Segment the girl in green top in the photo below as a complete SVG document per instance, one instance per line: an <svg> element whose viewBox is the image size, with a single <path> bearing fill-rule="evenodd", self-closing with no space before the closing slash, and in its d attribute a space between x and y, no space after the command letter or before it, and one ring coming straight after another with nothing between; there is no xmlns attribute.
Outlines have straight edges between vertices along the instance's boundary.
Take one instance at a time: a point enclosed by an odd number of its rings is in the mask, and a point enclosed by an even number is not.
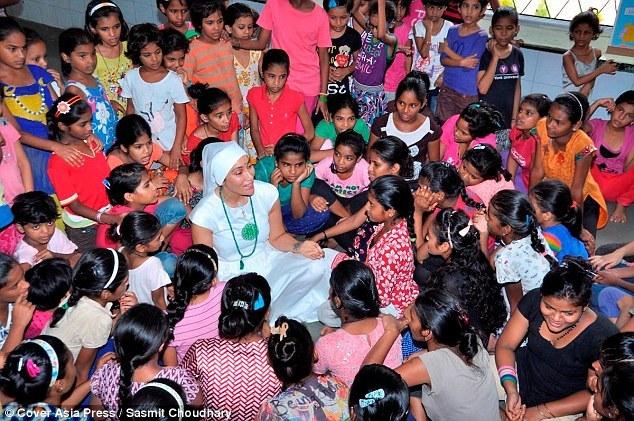
<svg viewBox="0 0 634 421"><path fill-rule="evenodd" d="M310 145L310 158L312 162L317 162L327 157L332 156L333 143L338 134L347 130L352 129L356 132L361 135L367 144L370 136L370 130L366 123L359 116L358 105L349 94L335 96L332 100L328 102L328 108L331 118L330 122L323 120L316 125L315 135Z"/></svg>
<svg viewBox="0 0 634 421"><path fill-rule="evenodd" d="M317 232L324 226L330 217L331 211L334 207L335 213L349 215L337 200L330 208L320 212L314 209L310 204L309 200L311 189L315 181L315 173L309 160L310 152L308 142L303 136L291 133L283 136L275 146L273 156L268 156L259 160L255 166L255 179L273 184L278 190L284 224L288 233L299 235L305 235Z"/></svg>

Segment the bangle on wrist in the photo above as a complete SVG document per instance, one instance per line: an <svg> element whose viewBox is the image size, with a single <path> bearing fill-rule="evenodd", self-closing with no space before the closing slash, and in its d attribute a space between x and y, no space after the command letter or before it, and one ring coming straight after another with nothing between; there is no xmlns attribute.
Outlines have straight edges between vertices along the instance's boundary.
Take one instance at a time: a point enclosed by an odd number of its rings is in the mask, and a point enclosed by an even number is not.
<svg viewBox="0 0 634 421"><path fill-rule="evenodd" d="M96 214L95 219L98 223L102 223L101 218L103 214L103 212L102 211L98 211Z"/></svg>
<svg viewBox="0 0 634 421"><path fill-rule="evenodd" d="M327 241L328 239L328 237L326 231L324 231L326 230L322 231L324 237L322 241Z"/></svg>
<svg viewBox="0 0 634 421"><path fill-rule="evenodd" d="M299 249L300 248L302 243L298 241L296 241L293 246L292 251L294 253L298 253Z"/></svg>
<svg viewBox="0 0 634 421"><path fill-rule="evenodd" d="M320 95L319 98L319 102L322 103L327 103L327 96L324 96Z"/></svg>

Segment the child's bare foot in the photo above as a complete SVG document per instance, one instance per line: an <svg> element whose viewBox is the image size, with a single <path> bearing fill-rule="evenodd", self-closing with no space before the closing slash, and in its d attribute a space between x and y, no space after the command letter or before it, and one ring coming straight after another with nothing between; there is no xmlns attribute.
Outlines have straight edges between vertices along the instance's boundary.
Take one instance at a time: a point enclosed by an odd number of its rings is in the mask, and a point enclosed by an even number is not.
<svg viewBox="0 0 634 421"><path fill-rule="evenodd" d="M618 204L617 205L614 211L610 217L610 222L621 223L623 224L627 222L627 216L626 214L627 208L622 205Z"/></svg>

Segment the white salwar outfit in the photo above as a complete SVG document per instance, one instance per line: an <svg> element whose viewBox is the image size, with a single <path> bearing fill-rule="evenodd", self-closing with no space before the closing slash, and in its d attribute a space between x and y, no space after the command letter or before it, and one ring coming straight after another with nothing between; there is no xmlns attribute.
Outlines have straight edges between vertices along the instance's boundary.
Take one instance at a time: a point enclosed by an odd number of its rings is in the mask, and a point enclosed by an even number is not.
<svg viewBox="0 0 634 421"><path fill-rule="evenodd" d="M215 190L208 190L192 212L190 218L193 224L210 230L213 234L213 245L218 255L218 279L224 282L240 274L256 272L267 280L271 288L271 313L270 320L274 321L282 315L304 322L314 322L318 320L317 309L324 301L328 300L329 288L330 266L336 254L335 250L325 249L325 259L311 260L301 255L277 250L268 241L270 232L269 217L270 210L279 199L278 189L271 184L254 180L254 193L244 206L234 208L224 205L231 222L231 229L227 220L221 199ZM242 232L245 225L253 223L254 214L258 230L257 242L253 254L242 259L245 268L240 269L240 255L237 251L232 232L243 256L249 255L254 248L254 238L243 239ZM223 158L223 165L233 166L237 159L229 165L223 153L215 150L216 157ZM219 177L216 170L216 180L224 179L226 175ZM205 153L209 147L216 147L216 143L205 147ZM219 161L210 159L207 163L213 164ZM252 214L250 202L254 205Z"/></svg>

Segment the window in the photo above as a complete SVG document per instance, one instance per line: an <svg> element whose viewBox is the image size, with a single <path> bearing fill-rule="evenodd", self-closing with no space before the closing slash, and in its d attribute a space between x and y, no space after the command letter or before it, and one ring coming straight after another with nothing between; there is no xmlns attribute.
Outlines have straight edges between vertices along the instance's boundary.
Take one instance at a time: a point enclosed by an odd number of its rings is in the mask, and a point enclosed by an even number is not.
<svg viewBox="0 0 634 421"><path fill-rule="evenodd" d="M583 11L587 11L591 7L596 8L599 12L600 24L608 26L613 26L617 13L620 0L500 0L500 5L516 8L520 14L532 16L563 20L571 20L574 16Z"/></svg>

